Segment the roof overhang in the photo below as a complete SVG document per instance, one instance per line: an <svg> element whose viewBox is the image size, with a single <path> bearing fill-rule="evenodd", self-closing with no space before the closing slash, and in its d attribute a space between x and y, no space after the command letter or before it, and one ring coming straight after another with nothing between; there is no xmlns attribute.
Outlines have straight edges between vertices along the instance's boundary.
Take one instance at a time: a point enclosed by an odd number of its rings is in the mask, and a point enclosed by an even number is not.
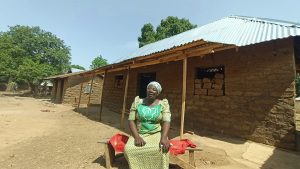
<svg viewBox="0 0 300 169"><path fill-rule="evenodd" d="M101 74L107 71L108 72L120 71L123 70L137 68L145 66L153 65L158 64L182 60L185 58L196 57L196 56L203 57L208 54L216 53L217 52L230 49L237 48L237 47L238 46L219 43L209 42L203 40L199 40L184 45L160 52L154 53L149 55L132 58L118 63L108 65L94 70L94 73L99 74Z"/></svg>
<svg viewBox="0 0 300 169"><path fill-rule="evenodd" d="M99 74L96 74L95 72L96 68L95 70L90 70L77 72L64 74L60 75L52 76L45 78L44 77L45 80L58 79L62 79L74 76L80 76L89 77L89 76L91 77L97 75L101 76L103 79L103 75Z"/></svg>

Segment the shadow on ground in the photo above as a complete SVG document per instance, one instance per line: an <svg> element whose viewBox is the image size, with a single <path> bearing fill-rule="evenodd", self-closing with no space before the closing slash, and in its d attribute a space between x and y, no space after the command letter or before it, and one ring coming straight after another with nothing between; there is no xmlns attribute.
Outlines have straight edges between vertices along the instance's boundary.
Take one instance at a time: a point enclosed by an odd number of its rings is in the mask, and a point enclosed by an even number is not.
<svg viewBox="0 0 300 169"><path fill-rule="evenodd" d="M262 169L279 168L291 169L300 168L299 158L299 154L291 151L287 151L280 149L261 148L263 150L257 150L258 154L254 153L249 156L249 160L260 165ZM196 163L198 167L209 167L226 166L230 166L229 158L225 151L220 149L206 146L204 150L197 155ZM127 116L125 116L124 123L124 128L120 128L121 114L113 112L103 107L103 112L101 116L101 123L108 125L129 134ZM238 145L245 144L246 140L237 138L230 136L219 134L205 130L200 132L195 132L196 135L207 137L216 140L218 140ZM91 120L99 122L100 117L99 112L99 106L94 106L90 107L81 107L75 111ZM114 163L114 167L121 169L128 169L128 165L125 158L118 158ZM169 134L171 139L179 136L179 128L175 128L181 125L173 124ZM100 165L105 167L105 159L101 156L94 160L94 163L99 163ZM170 169L179 169L178 165L170 165ZM184 154L184 159L188 160L187 154ZM249 148L248 152L255 152L255 150L250 150ZM254 154L255 154L255 157L250 157ZM190 133L192 132L186 131Z"/></svg>
<svg viewBox="0 0 300 169"><path fill-rule="evenodd" d="M113 163L113 167L120 169L129 169L128 164L125 158L124 157L120 157L116 159ZM105 160L104 156L102 154L101 156L94 160L93 163L97 163L104 167L106 167Z"/></svg>

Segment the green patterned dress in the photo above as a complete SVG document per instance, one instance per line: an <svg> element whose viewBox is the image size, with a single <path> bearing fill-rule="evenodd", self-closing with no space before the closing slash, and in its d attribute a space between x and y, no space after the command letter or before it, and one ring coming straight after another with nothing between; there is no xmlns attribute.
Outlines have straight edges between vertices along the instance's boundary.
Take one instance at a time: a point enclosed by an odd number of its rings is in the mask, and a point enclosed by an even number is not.
<svg viewBox="0 0 300 169"><path fill-rule="evenodd" d="M128 120L132 120L136 121L137 127L139 134L144 140L147 143L142 147L138 147L134 145L134 138L130 137L125 147L124 153L127 160L131 169L169 169L169 153L164 153L159 151L159 143L161 136L161 123L165 121L170 122L171 116L169 105L167 99L160 100L159 104L150 107L141 103L144 101L137 96L132 104Z"/></svg>

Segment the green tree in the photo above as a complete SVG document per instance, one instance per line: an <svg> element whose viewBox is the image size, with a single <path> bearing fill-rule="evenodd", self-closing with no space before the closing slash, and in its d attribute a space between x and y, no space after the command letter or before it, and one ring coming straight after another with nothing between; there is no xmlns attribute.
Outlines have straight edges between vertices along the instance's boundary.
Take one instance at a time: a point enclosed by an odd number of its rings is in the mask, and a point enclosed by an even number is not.
<svg viewBox="0 0 300 169"><path fill-rule="evenodd" d="M156 32L156 41L170 37L186 31L197 27L197 25L193 25L188 19L182 18L184 19L179 19L178 17L170 16L169 15L166 19L162 20L159 26L157 27Z"/></svg>
<svg viewBox="0 0 300 169"><path fill-rule="evenodd" d="M22 80L28 82L33 92L36 93L38 85L40 84L42 79L50 75L53 69L51 65L43 63L35 62L32 60L28 58L27 58L23 61L22 65L19 66L18 77L19 79L17 80Z"/></svg>
<svg viewBox="0 0 300 169"><path fill-rule="evenodd" d="M13 70L13 63L14 63L12 58L8 56L4 53L0 53L0 82L4 82L7 83L9 79L10 76L12 75L16 75L16 71L17 72L14 68Z"/></svg>
<svg viewBox="0 0 300 169"><path fill-rule="evenodd" d="M141 47L150 43L152 43L156 41L155 36L156 36L153 25L150 23L148 23L144 25L141 30L141 35L142 36L138 37L139 47Z"/></svg>
<svg viewBox="0 0 300 169"><path fill-rule="evenodd" d="M142 36L138 37L139 47L141 47L150 43L151 43L170 37L186 31L197 27L197 25L193 25L189 20L184 18L180 19L177 17L171 16L169 16L165 19L161 20L161 22L156 29L156 33L154 30L153 26L149 23L145 24L142 28L141 31L141 35Z"/></svg>
<svg viewBox="0 0 300 169"><path fill-rule="evenodd" d="M93 60L91 66L90 64L90 69L94 69L104 66L108 64L107 60L105 59L100 55L101 56L98 56Z"/></svg>
<svg viewBox="0 0 300 169"><path fill-rule="evenodd" d="M79 65L71 65L70 68L73 68L81 70L85 70L85 68Z"/></svg>
<svg viewBox="0 0 300 169"><path fill-rule="evenodd" d="M17 81L21 80L25 81L34 89L37 84L44 78L48 76L64 73L69 69L70 65L70 48L65 45L63 40L60 39L53 34L49 32L43 30L38 27L34 27L24 26L16 25L18 26L9 27L9 31L0 33L0 57L1 61L0 66L0 76L6 76L3 78L9 79L13 81Z"/></svg>

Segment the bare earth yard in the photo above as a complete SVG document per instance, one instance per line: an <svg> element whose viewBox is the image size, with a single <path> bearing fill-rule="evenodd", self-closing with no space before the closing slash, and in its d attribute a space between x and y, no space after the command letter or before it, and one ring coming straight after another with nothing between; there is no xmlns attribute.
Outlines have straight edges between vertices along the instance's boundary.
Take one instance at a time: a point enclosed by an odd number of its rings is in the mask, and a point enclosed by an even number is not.
<svg viewBox="0 0 300 169"><path fill-rule="evenodd" d="M101 139L108 138L114 134L120 132L119 127L120 116L104 109L102 122L97 122L99 115L94 112L81 114L73 111L71 106L53 104L46 100L36 99L28 97L6 96L0 94L0 169L33 169L38 168L45 169L76 168L98 169L105 168L105 161L103 158L103 146L98 143ZM245 168L253 169L258 168L271 169L276 168L295 169L300 168L300 155L294 152L288 152L276 149L272 147L247 141L239 140L212 135L208 137L193 135L185 135L196 143L203 145L204 151L196 153L196 163L198 168L213 168L240 169ZM115 164L114 168L128 169L127 163L124 158L119 158ZM173 129L171 135L176 137L177 130ZM181 158L187 159L186 155ZM178 168L173 165L172 168Z"/></svg>

